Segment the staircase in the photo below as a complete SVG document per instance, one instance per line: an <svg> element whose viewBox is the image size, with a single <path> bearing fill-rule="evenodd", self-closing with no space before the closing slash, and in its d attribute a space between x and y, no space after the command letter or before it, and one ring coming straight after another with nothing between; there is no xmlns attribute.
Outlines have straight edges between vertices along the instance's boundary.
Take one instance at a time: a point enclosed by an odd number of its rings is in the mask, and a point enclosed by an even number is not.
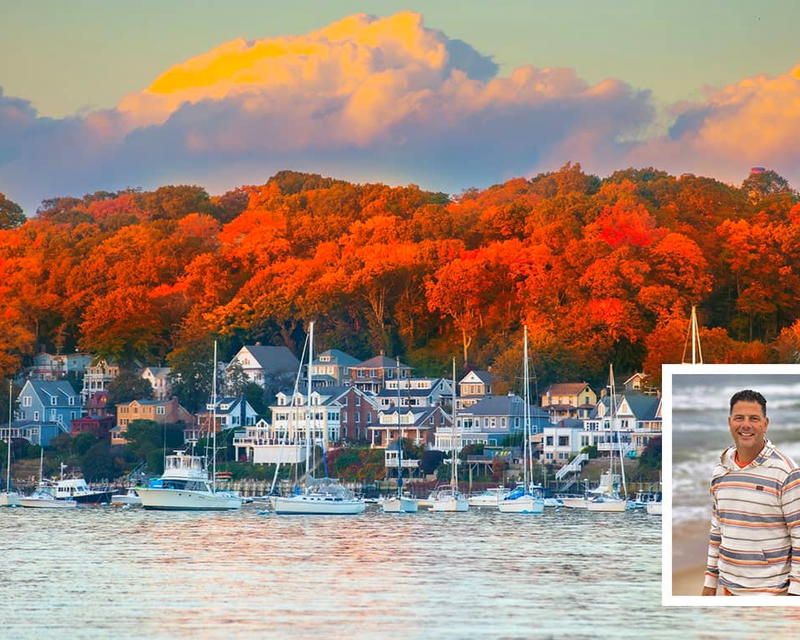
<svg viewBox="0 0 800 640"><path fill-rule="evenodd" d="M580 453L568 464L559 469L556 473L556 480L561 481L570 474L579 473L582 469L583 463L589 460L588 454Z"/></svg>

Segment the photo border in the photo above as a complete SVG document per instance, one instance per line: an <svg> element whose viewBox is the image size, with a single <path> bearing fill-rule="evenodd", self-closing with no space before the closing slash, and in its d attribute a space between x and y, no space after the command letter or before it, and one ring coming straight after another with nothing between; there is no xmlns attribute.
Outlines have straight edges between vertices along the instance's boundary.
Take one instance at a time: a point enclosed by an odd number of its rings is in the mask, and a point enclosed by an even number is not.
<svg viewBox="0 0 800 640"><path fill-rule="evenodd" d="M662 493L663 507L662 524L662 606L718 607L739 606L760 606L795 607L800 606L800 597L787 601L787 596L737 596L733 597L715 596L688 596L672 594L672 444L672 376L689 374L716 375L776 374L800 376L800 364L671 364L662 366ZM711 475L711 468L709 468L709 480Z"/></svg>

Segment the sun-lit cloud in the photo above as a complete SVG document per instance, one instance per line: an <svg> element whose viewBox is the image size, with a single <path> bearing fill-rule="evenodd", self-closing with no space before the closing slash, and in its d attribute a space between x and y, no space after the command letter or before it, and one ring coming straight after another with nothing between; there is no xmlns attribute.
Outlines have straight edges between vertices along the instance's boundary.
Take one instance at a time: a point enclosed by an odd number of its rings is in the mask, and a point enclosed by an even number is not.
<svg viewBox="0 0 800 640"><path fill-rule="evenodd" d="M723 88L706 90L706 98L702 103L678 105L673 108L676 118L667 135L644 143L632 150L629 158L634 162L656 163L665 168L711 174L728 180L737 181L743 179L743 167L765 165L782 173L793 180L795 188L800 186L800 69L799 65L785 73L772 77L764 75L747 78Z"/></svg>
<svg viewBox="0 0 800 640"><path fill-rule="evenodd" d="M239 39L223 44L163 71L148 87L123 97L116 107L60 120L41 118L26 100L0 95L0 189L30 210L43 198L138 185L148 188L175 182L199 183L214 191L263 180L283 168L320 172L357 181L414 182L424 187L454 192L556 167L567 161L579 161L590 171L606 172L635 163L741 179L746 164L776 165L790 178L799 173L800 68L776 78L758 77L709 93L705 103L678 107L670 134L641 142L641 132L652 126L655 116L649 93L612 78L590 85L572 69L523 66L502 77L492 58L423 24L422 16L407 11L383 19L359 13L307 34L250 41Z"/></svg>

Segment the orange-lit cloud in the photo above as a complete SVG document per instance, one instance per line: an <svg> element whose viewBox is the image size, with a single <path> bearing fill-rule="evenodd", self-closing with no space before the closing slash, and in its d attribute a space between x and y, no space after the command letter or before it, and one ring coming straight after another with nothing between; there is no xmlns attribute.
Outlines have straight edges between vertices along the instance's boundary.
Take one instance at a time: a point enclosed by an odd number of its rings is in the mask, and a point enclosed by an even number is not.
<svg viewBox="0 0 800 640"><path fill-rule="evenodd" d="M800 177L800 68L776 78L756 77L708 94L706 103L679 108L669 136L643 141L638 136L653 123L654 113L649 92L635 89L620 80L608 79L591 86L569 68L521 67L502 77L492 59L424 24L419 14L407 12L384 18L356 14L309 34L251 41L234 40L165 70L146 89L123 97L116 108L60 120L40 118L28 102L0 94L0 190L22 202L28 212L42 198L139 185L148 188L178 182L200 183L215 192L245 183L260 183L282 168L312 171L358 181L414 182L424 187L454 192L544 170L552 170L568 160L581 162L589 171L605 172L632 164L650 164L677 172L692 171L740 181L751 164L772 166L798 184Z"/></svg>

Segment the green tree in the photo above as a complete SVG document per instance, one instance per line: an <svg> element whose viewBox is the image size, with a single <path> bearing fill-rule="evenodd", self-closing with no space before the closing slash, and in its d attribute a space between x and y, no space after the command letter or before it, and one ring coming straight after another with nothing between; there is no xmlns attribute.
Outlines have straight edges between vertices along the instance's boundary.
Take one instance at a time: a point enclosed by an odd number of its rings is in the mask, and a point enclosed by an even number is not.
<svg viewBox="0 0 800 640"><path fill-rule="evenodd" d="M109 445L104 442L98 442L90 448L82 459L80 465L83 475L87 482L94 482L102 480L109 480L117 477L119 471L115 465L115 461L111 453Z"/></svg>
<svg viewBox="0 0 800 640"><path fill-rule="evenodd" d="M14 202L6 198L4 194L0 193L0 229L11 229L22 225L27 219L23 212L22 208Z"/></svg>
<svg viewBox="0 0 800 640"><path fill-rule="evenodd" d="M150 381L141 377L132 371L128 370L122 370L114 380L110 381L107 387L110 405L114 405L129 402L133 400L148 400L153 398L153 389Z"/></svg>
<svg viewBox="0 0 800 640"><path fill-rule="evenodd" d="M212 342L200 340L177 348L168 355L168 361L171 371L169 375L173 392L183 406L191 412L195 412L204 407L210 395L213 375L213 367Z"/></svg>
<svg viewBox="0 0 800 640"><path fill-rule="evenodd" d="M79 433L71 438L71 449L74 454L78 456L84 456L98 441L98 437L91 433Z"/></svg>
<svg viewBox="0 0 800 640"><path fill-rule="evenodd" d="M225 393L234 396L238 396L243 394L246 387L251 381L245 372L241 363L237 360L230 364L225 371L223 388Z"/></svg>

